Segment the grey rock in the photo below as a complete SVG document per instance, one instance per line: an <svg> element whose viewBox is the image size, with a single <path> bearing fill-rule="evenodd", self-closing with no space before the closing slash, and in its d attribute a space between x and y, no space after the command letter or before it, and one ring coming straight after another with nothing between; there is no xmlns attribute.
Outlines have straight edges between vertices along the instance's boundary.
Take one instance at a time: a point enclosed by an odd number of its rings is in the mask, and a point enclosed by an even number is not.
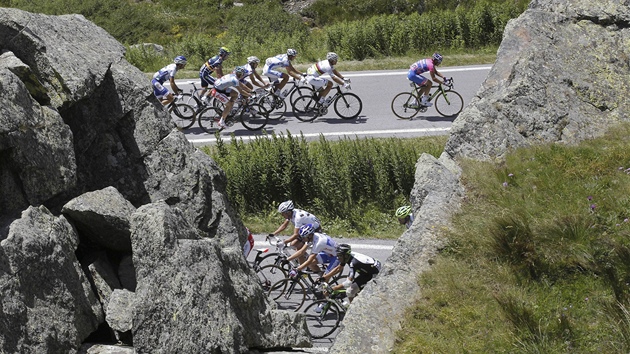
<svg viewBox="0 0 630 354"><path fill-rule="evenodd" d="M614 123L628 121L630 109L630 78L628 46L624 44L630 42L630 8L625 1L612 0L596 2L586 1L535 0L520 17L509 22L504 31L504 37L497 54L497 60L475 97L454 122L445 150L451 155L486 160L501 158L510 150L531 145L552 143L573 144L602 134Z"/></svg>
<svg viewBox="0 0 630 354"><path fill-rule="evenodd" d="M9 225L7 237L0 241L0 296L3 300L0 309L0 348L7 353L42 353L46 352L67 353L76 350L80 345L104 320L101 306L91 289L90 284L85 276L75 255L75 251L78 245L78 234L64 217L55 217L44 207L29 207L20 217Z"/></svg>
<svg viewBox="0 0 630 354"><path fill-rule="evenodd" d="M77 354L136 354L134 348L129 346L109 345L101 344L87 343L82 345Z"/></svg>
<svg viewBox="0 0 630 354"><path fill-rule="evenodd" d="M131 331L135 312L135 302L136 298L134 293L124 289L117 289L112 292L110 300L106 308L106 321L113 330L123 332Z"/></svg>
<svg viewBox="0 0 630 354"><path fill-rule="evenodd" d="M97 258L91 263L88 265L89 273L99 299L104 309L107 308L111 295L114 289L120 289L121 287L120 283L112 266L109 262L106 257L102 256Z"/></svg>
<svg viewBox="0 0 630 354"><path fill-rule="evenodd" d="M72 220L79 231L83 235L106 249L124 252L131 252L131 246L129 224L129 219L136 208L128 201L113 187L108 187L101 190L85 193L73 199L62 207L62 211L68 219Z"/></svg>

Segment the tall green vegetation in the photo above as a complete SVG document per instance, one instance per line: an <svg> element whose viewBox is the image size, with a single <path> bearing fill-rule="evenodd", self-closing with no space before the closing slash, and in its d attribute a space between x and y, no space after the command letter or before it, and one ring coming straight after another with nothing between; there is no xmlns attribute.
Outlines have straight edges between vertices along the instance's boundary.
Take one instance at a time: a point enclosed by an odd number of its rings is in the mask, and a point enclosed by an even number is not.
<svg viewBox="0 0 630 354"><path fill-rule="evenodd" d="M449 244L443 249L432 270L421 277L422 299L407 317L396 353L462 353L516 352L521 353L630 353L630 156L626 153L630 147L630 126L615 127L606 137L575 146L549 145L519 150L509 155L503 163L481 163L477 161L464 161L462 178L467 188L467 199L460 213L452 220L454 226L445 234Z"/></svg>
<svg viewBox="0 0 630 354"><path fill-rule="evenodd" d="M414 183L415 164L420 155L425 152L437 156L441 154L446 138L440 137L417 139L347 139L331 142L322 137L317 142L309 142L303 137L289 134L258 138L246 143L235 138L229 144L220 140L210 153L225 172L228 178L227 193L241 215L274 212L280 202L291 198L299 207L306 209L327 220L346 220L348 229L365 232L385 218L393 222L392 211L402 204L406 204Z"/></svg>

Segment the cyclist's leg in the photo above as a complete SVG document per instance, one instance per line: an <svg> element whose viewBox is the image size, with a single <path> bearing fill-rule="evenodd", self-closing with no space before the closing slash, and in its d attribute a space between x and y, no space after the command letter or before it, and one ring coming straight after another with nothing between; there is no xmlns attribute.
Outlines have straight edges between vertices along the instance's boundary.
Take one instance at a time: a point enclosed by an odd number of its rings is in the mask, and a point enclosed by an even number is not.
<svg viewBox="0 0 630 354"><path fill-rule="evenodd" d="M229 95L229 100L226 104L219 123L220 126L225 124L225 120L231 111L232 108L238 96L238 91L229 89L228 88L225 92Z"/></svg>
<svg viewBox="0 0 630 354"><path fill-rule="evenodd" d="M328 93L333 85L329 83L327 79L319 77L314 77L309 75L306 78L307 83L313 87L317 93L317 100L320 104ZM327 86L330 84L330 87ZM323 90L322 92L322 88L324 88Z"/></svg>
<svg viewBox="0 0 630 354"><path fill-rule="evenodd" d="M273 92L276 92L280 83L279 84L279 80L282 76L282 73L275 70L270 70L265 64L265 66L263 70L263 75L267 76L269 80L269 81L273 88Z"/></svg>
<svg viewBox="0 0 630 354"><path fill-rule="evenodd" d="M158 100L160 100L163 105L166 105L173 101L174 98L167 88L164 87L161 83L156 80L152 80L152 82L154 94Z"/></svg>
<svg viewBox="0 0 630 354"><path fill-rule="evenodd" d="M214 85L215 80L211 75L209 71L204 65L200 71L200 78L202 90L200 94L202 100L204 101L208 99L210 94L210 90L208 90L208 87L210 87Z"/></svg>

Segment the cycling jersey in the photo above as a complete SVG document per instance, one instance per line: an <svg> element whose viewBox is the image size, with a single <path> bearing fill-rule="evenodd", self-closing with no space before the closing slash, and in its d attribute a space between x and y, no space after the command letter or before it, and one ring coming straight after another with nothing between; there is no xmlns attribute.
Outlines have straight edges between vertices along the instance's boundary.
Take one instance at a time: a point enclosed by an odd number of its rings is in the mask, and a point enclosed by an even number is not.
<svg viewBox="0 0 630 354"><path fill-rule="evenodd" d="M327 74L334 76L333 70L334 70L333 66L331 65L330 64L328 60L323 60L314 64L310 67L307 70L307 75L315 77L319 77L320 75Z"/></svg>
<svg viewBox="0 0 630 354"><path fill-rule="evenodd" d="M175 77L177 70L176 64L172 63L164 67L157 72L153 75L153 79L161 84L162 84L167 80L173 77Z"/></svg>
<svg viewBox="0 0 630 354"><path fill-rule="evenodd" d="M310 213L300 209L295 208L293 212L292 216L290 220L294 225L296 229L306 224L312 224L315 230L319 229L321 227L321 223L319 219L314 215Z"/></svg>
<svg viewBox="0 0 630 354"><path fill-rule="evenodd" d="M224 91L232 87L235 87L239 85L239 81L235 74L234 73L230 73L230 74L225 75L215 81L214 85L215 89L219 90Z"/></svg>
<svg viewBox="0 0 630 354"><path fill-rule="evenodd" d="M413 72L418 75L421 74L425 72L434 72L435 70L432 58L425 58L427 59L422 59L418 61L410 66L410 71L414 71Z"/></svg>
<svg viewBox="0 0 630 354"><path fill-rule="evenodd" d="M352 252L351 251L352 259L348 264L350 269L348 274L348 278L352 278L354 283L362 287L380 271L381 265L379 261L369 256L360 253Z"/></svg>
<svg viewBox="0 0 630 354"><path fill-rule="evenodd" d="M271 70L275 68L276 67L287 67L290 65L290 61L287 54L280 54L273 57L267 58L265 64L265 68L267 68L267 70Z"/></svg>
<svg viewBox="0 0 630 354"><path fill-rule="evenodd" d="M405 225L408 230L411 226L414 220L414 218L413 213L409 215L409 219L405 224Z"/></svg>
<svg viewBox="0 0 630 354"><path fill-rule="evenodd" d="M313 236L312 246L311 253L316 255L316 259L319 264L327 264L326 273L330 272L334 268L339 264L336 251L337 243L329 236L323 233L319 233L315 232Z"/></svg>
<svg viewBox="0 0 630 354"><path fill-rule="evenodd" d="M223 58L219 55L217 55L207 60L207 62L202 65L200 69L199 74L201 81L201 86L204 88L215 84L216 79L210 75L219 68L223 68L222 67Z"/></svg>

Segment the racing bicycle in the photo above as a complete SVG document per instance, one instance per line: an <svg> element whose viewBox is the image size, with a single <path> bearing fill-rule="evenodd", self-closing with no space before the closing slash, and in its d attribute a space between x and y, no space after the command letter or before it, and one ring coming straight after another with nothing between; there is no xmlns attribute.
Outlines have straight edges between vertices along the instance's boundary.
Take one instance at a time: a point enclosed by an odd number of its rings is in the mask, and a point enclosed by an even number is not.
<svg viewBox="0 0 630 354"><path fill-rule="evenodd" d="M270 113L269 120L277 120L282 118L286 114L287 108L286 98L290 105L298 96L311 95L314 90L310 87L306 86L300 86L297 80L293 79L286 84L282 94L283 98L267 89L259 97L258 103L267 109Z"/></svg>
<svg viewBox="0 0 630 354"><path fill-rule="evenodd" d="M176 125L179 130L183 130L189 128L194 124L195 120L195 113L196 109L192 106L183 102L182 100L183 98L182 93L175 95L174 100L165 106L170 115L171 119Z"/></svg>
<svg viewBox="0 0 630 354"><path fill-rule="evenodd" d="M462 96L457 92L453 90L454 83L452 77L443 84L439 84L429 96L428 102L433 102L438 113L445 117L454 117L462 111L464 105ZM428 107L421 104L421 95L420 90L422 87L411 81L410 85L413 89L409 92L401 92L394 97L391 103L392 112L398 117L402 119L411 119L419 113L423 113L427 111Z"/></svg>
<svg viewBox="0 0 630 354"><path fill-rule="evenodd" d="M332 290L329 284L322 283L321 288L324 298L313 302L306 307L304 311L307 328L310 334L313 339L318 339L326 337L333 333L339 326L345 315L347 307L349 304L346 299L346 289Z"/></svg>
<svg viewBox="0 0 630 354"><path fill-rule="evenodd" d="M227 127L232 127L237 120L247 129L253 131L260 130L266 126L268 122L269 115L266 109L256 102L256 97L250 97L249 99L239 98L234 104L230 112L225 119L225 123ZM201 129L207 133L211 134L223 130L218 126L223 110L223 103L221 107L214 105L203 108L197 115L198 124Z"/></svg>
<svg viewBox="0 0 630 354"><path fill-rule="evenodd" d="M328 107L332 105L336 114L343 119L353 119L359 116L362 110L362 101L356 94L348 92L342 92L342 88L338 85L334 87L335 91L333 95L326 98L325 102L321 104L318 101L318 95L316 91L309 95L304 95L297 98L292 102L293 112L297 119L304 122L310 122L321 116L328 114ZM348 84L346 89L350 90L350 85Z"/></svg>

